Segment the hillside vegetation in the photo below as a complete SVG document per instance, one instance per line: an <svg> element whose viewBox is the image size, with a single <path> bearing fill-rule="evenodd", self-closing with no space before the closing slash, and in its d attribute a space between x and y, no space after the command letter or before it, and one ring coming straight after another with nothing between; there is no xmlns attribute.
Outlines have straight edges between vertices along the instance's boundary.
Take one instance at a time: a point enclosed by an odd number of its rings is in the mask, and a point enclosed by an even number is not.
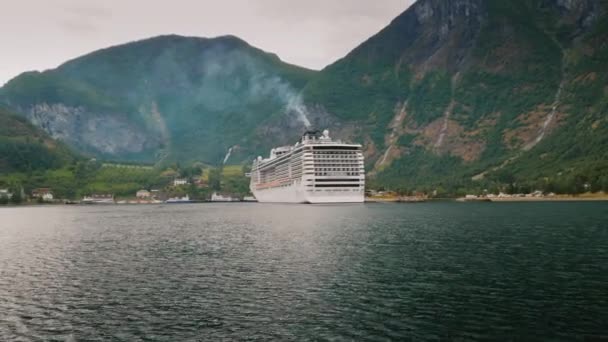
<svg viewBox="0 0 608 342"><path fill-rule="evenodd" d="M275 55L256 49L236 37L202 38L163 36L101 50L65 63L54 71L24 73L0 89L0 102L18 111L37 127L80 151L104 159L151 162L161 166L176 162L214 165L247 163L257 155L266 155L271 147L294 142L307 124L330 129L335 137L364 144L370 186L396 189L434 191L452 195L487 189L517 191L532 189L567 192L607 189L608 159L608 2L604 0L453 0L419 0L382 30L320 73L284 63Z"/></svg>
<svg viewBox="0 0 608 342"><path fill-rule="evenodd" d="M366 142L368 167L373 185L413 190L447 189L449 193L461 193L468 189L507 188L567 189L586 184L596 189L606 189L608 169L607 119L608 31L605 1L496 1L466 0L450 1L421 0L394 20L390 25L355 49L350 54L323 70L305 89L306 101L321 105L354 129L356 139Z"/></svg>
<svg viewBox="0 0 608 342"><path fill-rule="evenodd" d="M45 132L29 123L25 118L18 116L4 109L0 108L0 173L15 172L30 172L38 170L43 170L61 167L74 160L75 156L68 148L61 143L55 141L48 136Z"/></svg>

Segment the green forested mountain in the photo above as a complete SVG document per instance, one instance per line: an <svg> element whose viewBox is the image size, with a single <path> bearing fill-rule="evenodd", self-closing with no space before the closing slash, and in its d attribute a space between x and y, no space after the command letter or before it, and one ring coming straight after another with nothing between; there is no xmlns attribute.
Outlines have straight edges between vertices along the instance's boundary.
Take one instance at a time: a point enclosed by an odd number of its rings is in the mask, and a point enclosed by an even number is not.
<svg viewBox="0 0 608 342"><path fill-rule="evenodd" d="M419 0L380 32L325 69L316 72L283 63L276 56L257 49L232 36L210 39L164 36L101 50L68 62L54 70L22 74L0 89L0 102L15 109L52 136L84 152L115 160L164 162L200 161L219 165L231 147L230 162L240 162L265 152L272 146L295 141L307 123L330 128L338 138L364 143L371 184L409 189L442 190L453 193L463 189L510 186L565 190L572 188L608 189L608 0Z"/></svg>
<svg viewBox="0 0 608 342"><path fill-rule="evenodd" d="M238 159L266 149L273 143L266 134L267 127L282 120L295 127L303 128L302 109L298 93L314 72L283 63L278 57L252 47L240 39L231 36L209 39L169 36L163 36L101 50L65 63L55 70L26 73L12 80L0 90L0 101L24 113L30 121L46 130L51 135L83 151L103 158L134 161L198 161L220 163L230 147L234 147L232 156Z"/></svg>
<svg viewBox="0 0 608 342"><path fill-rule="evenodd" d="M496 183L517 183L548 188L562 184L590 184L597 187L608 187L608 87L608 30L607 1L591 0L517 0L513 1L483 0L420 0L379 33L321 72L305 89L306 101L320 104L343 121L342 125L358 139L366 142L370 173L378 183L407 188L445 186L454 190L460 187L486 187Z"/></svg>
<svg viewBox="0 0 608 342"><path fill-rule="evenodd" d="M19 172L27 172L57 168L61 167L75 160L74 154L65 146L61 143L53 140L44 132L31 124L24 118L16 115L4 109L0 108L0 173Z"/></svg>

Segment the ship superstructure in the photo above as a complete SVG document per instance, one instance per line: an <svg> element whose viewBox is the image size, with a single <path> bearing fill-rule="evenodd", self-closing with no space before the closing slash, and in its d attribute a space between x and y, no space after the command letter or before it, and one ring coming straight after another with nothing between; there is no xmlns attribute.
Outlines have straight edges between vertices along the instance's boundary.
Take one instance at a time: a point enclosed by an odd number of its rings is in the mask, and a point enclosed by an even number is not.
<svg viewBox="0 0 608 342"><path fill-rule="evenodd" d="M302 137L301 141L292 146L285 146L272 149L268 158L257 157L252 166L250 189L259 202L292 203L357 203L364 202L365 181L364 162L361 144L348 144L332 140L327 129L322 133L312 130L306 132Z"/></svg>

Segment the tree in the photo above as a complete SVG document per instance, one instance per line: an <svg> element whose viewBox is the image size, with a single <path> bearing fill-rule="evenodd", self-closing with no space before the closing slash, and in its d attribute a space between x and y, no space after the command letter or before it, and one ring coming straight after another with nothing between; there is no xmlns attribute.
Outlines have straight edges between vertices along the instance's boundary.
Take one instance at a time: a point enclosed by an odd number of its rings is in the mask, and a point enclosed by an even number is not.
<svg viewBox="0 0 608 342"><path fill-rule="evenodd" d="M212 190L216 190L217 191L221 190L221 170L218 168L213 168L209 170L209 185Z"/></svg>
<svg viewBox="0 0 608 342"><path fill-rule="evenodd" d="M18 189L14 189L12 192L12 196L10 199L11 203L15 204L19 204L23 202L23 198L21 193L21 189L20 188Z"/></svg>

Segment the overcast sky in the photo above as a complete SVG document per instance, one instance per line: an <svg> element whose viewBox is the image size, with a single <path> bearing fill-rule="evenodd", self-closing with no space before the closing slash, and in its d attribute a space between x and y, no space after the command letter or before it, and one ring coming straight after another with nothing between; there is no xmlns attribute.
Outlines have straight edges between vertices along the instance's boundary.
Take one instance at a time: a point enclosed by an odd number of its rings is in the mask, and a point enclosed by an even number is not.
<svg viewBox="0 0 608 342"><path fill-rule="evenodd" d="M67 60L101 48L162 34L176 34L206 37L233 34L264 50L276 53L285 61L315 69L319 69L343 56L360 43L381 29L413 3L413 0L177 0L166 1L141 0L0 0L0 85L24 71L54 68Z"/></svg>

